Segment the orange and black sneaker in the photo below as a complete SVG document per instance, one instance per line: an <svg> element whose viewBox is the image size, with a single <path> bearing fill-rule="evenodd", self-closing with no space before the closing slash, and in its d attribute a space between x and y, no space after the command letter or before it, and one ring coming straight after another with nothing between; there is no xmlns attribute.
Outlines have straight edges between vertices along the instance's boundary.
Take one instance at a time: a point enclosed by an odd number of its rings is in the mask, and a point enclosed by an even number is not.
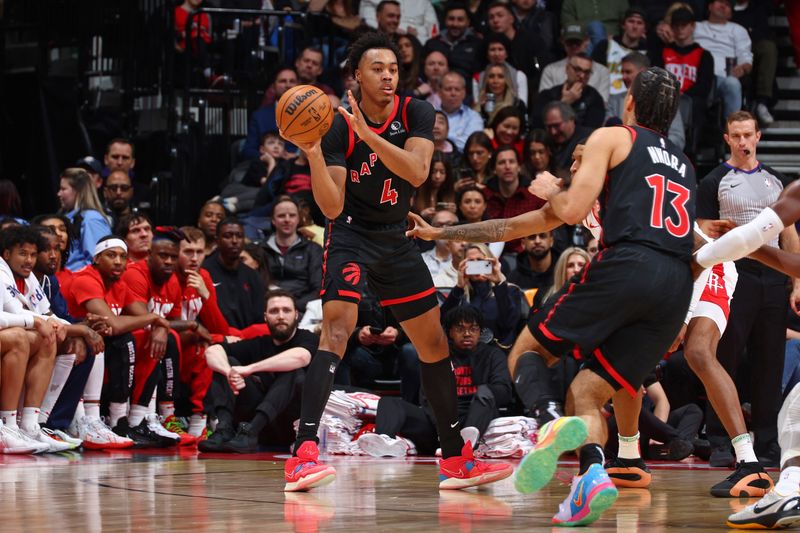
<svg viewBox="0 0 800 533"><path fill-rule="evenodd" d="M745 497L751 498L756 497L762 497L773 488L773 481L758 462L748 462L740 461L736 466L735 471L723 481L713 486L709 492L716 497L726 497L730 498Z"/></svg>
<svg viewBox="0 0 800 533"><path fill-rule="evenodd" d="M626 459L617 457L606 462L605 469L615 486L622 488L645 488L649 487L652 478L650 470L641 458L631 459Z"/></svg>

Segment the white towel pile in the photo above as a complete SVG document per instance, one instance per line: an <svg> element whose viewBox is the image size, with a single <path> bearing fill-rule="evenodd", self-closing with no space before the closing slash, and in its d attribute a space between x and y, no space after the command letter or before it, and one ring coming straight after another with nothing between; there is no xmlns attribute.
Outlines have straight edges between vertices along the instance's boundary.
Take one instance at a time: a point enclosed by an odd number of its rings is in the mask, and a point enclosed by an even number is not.
<svg viewBox="0 0 800 533"><path fill-rule="evenodd" d="M321 420L317 436L320 440L320 449L329 454L342 455L366 455L355 443L353 438L362 426L365 420L374 422L380 396L365 392L347 393L340 391L333 391L330 396ZM298 428L299 420L294 423L295 432Z"/></svg>
<svg viewBox="0 0 800 533"><path fill-rule="evenodd" d="M525 455L536 443L537 424L534 418L520 417L503 417L492 420L475 452L476 457L491 458L499 458L504 457L519 458Z"/></svg>

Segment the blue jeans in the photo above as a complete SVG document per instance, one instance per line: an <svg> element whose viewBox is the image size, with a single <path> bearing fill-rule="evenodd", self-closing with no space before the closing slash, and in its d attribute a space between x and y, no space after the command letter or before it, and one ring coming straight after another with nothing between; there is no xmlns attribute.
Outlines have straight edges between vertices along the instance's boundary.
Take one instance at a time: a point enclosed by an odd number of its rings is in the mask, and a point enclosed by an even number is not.
<svg viewBox="0 0 800 533"><path fill-rule="evenodd" d="M723 102L723 120L726 121L728 116L733 112L741 110L742 106L742 88L740 80L733 76L716 76L717 88L717 93L721 98Z"/></svg>
<svg viewBox="0 0 800 533"><path fill-rule="evenodd" d="M608 38L605 26L601 21L595 20L587 23L585 29L590 41L586 51L587 55L591 56L594 47L599 43L607 39Z"/></svg>
<svg viewBox="0 0 800 533"><path fill-rule="evenodd" d="M795 370L800 364L800 340L796 339L791 339L786 341L784 367L782 381L782 392L786 392L787 385Z"/></svg>

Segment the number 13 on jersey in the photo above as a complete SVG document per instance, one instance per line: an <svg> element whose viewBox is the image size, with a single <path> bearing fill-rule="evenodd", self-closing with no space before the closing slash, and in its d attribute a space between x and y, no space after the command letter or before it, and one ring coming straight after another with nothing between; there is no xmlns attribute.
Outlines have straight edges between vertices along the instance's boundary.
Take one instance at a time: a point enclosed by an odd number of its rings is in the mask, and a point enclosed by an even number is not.
<svg viewBox="0 0 800 533"><path fill-rule="evenodd" d="M690 196L690 190L682 185L666 178L659 174L653 174L644 178L648 185L653 191L653 199L650 217L650 225L654 228L664 228L671 235L675 237L685 237L691 229L690 218L686 206ZM674 221L672 216L665 216L663 206L666 192L675 196L669 201L677 215L677 221Z"/></svg>

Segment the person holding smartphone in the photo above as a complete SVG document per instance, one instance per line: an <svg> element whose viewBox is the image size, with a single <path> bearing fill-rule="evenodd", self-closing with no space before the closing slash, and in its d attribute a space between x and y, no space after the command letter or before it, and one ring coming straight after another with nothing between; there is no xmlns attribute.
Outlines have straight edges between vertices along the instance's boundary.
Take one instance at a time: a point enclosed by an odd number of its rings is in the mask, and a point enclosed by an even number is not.
<svg viewBox="0 0 800 533"><path fill-rule="evenodd" d="M507 347L513 343L521 316L521 292L517 286L508 283L505 276L501 271L500 263L484 244L472 243L465 248L465 257L458 266L458 277L456 285L450 292L441 309L442 314L446 314L449 310L468 303L482 312L484 319L484 328L489 330L500 346Z"/></svg>

